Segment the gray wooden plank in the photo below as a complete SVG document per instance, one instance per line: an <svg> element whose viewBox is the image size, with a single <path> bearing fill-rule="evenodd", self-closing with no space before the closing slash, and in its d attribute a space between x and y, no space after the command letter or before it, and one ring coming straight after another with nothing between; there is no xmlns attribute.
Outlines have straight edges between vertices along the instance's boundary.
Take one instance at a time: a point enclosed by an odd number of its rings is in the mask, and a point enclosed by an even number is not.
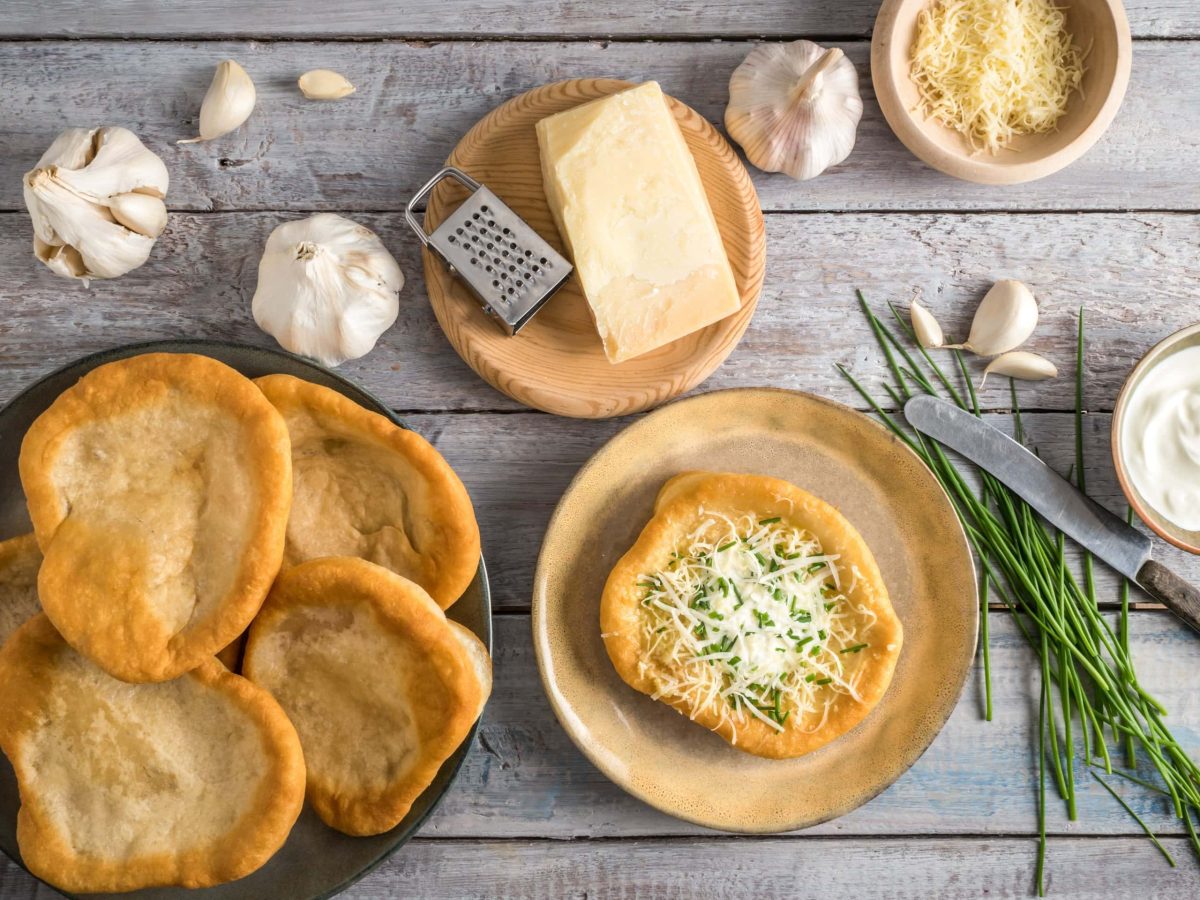
<svg viewBox="0 0 1200 900"><path fill-rule="evenodd" d="M545 530L554 509L579 467L629 420L587 422L529 413L513 415L409 415L408 423L429 437L460 473L472 495L483 534L484 551L488 562L495 608L516 611L529 609L536 559ZM1097 501L1122 516L1127 505L1116 481L1109 453L1110 416L1096 413L1086 418L1086 469L1088 488ZM1030 440L1053 467L1065 473L1074 461L1074 417L1062 414L1028 414L1024 420ZM1154 556L1200 584L1200 559L1159 541ZM1098 598L1103 602L1117 602L1119 579L1104 566L1098 568ZM997 414L988 419L1012 433L1012 417Z"/></svg>
<svg viewBox="0 0 1200 900"><path fill-rule="evenodd" d="M5 44L0 55L0 81L7 97L0 135L0 209L21 209L20 180L62 128L71 125L123 124L133 129L164 157L173 178L168 204L177 209L397 210L433 172L471 125L502 101L544 82L583 76L654 78L719 126L723 119L728 77L750 46L739 42L683 43L465 43L43 42ZM1190 42L1139 42L1128 97L1113 127L1087 155L1060 173L1032 184L1002 188L968 184L928 169L898 142L881 116L870 87L865 42L842 44L860 71L866 107L855 150L845 163L802 185L782 175L755 174L761 202L767 210L1196 209L1200 204L1200 170L1194 164L1200 127L1200 62ZM226 56L240 59L258 83L258 106L248 123L235 133L207 144L176 145L174 140L194 134L199 107L216 62ZM294 81L303 70L318 65L342 70L358 87L358 93L337 103L315 103L301 98Z"/></svg>
<svg viewBox="0 0 1200 900"><path fill-rule="evenodd" d="M632 7L623 0L593 0L585 5L562 0L441 0L410 0L402 4L383 4L362 0L346 0L335 5L317 2L209 0L182 5L160 0L135 0L97 5L78 0L58 0L51 15L39 0L10 0L0 31L0 36L65 37L165 37L231 35L261 37L416 37L501 35L529 38L552 36L701 37L823 35L868 35L879 4L873 0L769 0L751 5L724 0L674 2L655 0ZM1200 12L1186 0L1131 0L1126 5L1134 35L1178 37L1200 33Z"/></svg>
<svg viewBox="0 0 1200 900"><path fill-rule="evenodd" d="M529 621L525 616L496 617L495 665L496 685L477 741L457 781L421 834L449 838L553 837L557 839L708 835L714 832L673 819L623 792L594 768L571 743L553 715L541 689L531 645ZM1036 662L1006 613L992 612L991 623L994 719L986 723L981 715L982 680L978 664L951 719L925 755L897 783L863 807L835 821L804 831L806 835L844 836L930 834L952 835L1036 833ZM1200 755L1200 701L1193 676L1200 664L1200 640L1162 611L1132 613L1132 647L1142 684L1168 708L1170 725L1183 748ZM1069 823L1061 801L1048 802L1048 831L1059 835L1141 834L1137 825L1092 778L1077 771L1079 819ZM1114 786L1152 827L1164 834L1185 834L1158 795L1116 779Z"/></svg>
<svg viewBox="0 0 1200 900"><path fill-rule="evenodd" d="M342 895L347 900L386 900L411 896L429 900L584 900L594 897L628 899L649 897L665 900L728 900L732 898L885 897L891 900L958 900L963 897L1022 898L1032 896L1037 841L1030 838L988 839L917 839L830 840L794 839L708 839L583 842L414 840L363 881ZM1164 841L1181 866L1172 870L1148 842L1130 838L1111 839L1061 839L1051 845L1046 877L1047 895L1062 900L1109 900L1120 897L1190 900L1196 896L1196 868L1185 839ZM0 876L0 900L40 900L60 896L13 866Z"/></svg>
<svg viewBox="0 0 1200 900"><path fill-rule="evenodd" d="M536 673L528 616L499 616L496 621L494 690L478 737L457 781L419 835L437 842L545 838L568 842L574 856L585 859L612 840L636 838L640 847L655 838L707 838L718 834L665 816L627 794L593 768L566 737L549 708ZM914 835L994 839L1036 831L1036 761L1031 723L1036 714L1034 661L1004 613L992 613L995 718L991 723L981 720L979 668L972 675L959 706L929 750L897 783L854 813L795 835L837 847L825 839L890 838ZM1191 682L1200 660L1200 642L1165 613L1140 612L1133 615L1133 647L1143 685L1167 705L1177 739L1194 754L1200 749L1200 699ZM1079 821L1068 822L1061 802L1052 799L1048 806L1048 833L1060 837L1140 835L1137 824L1089 777L1079 774ZM1163 835L1180 835L1181 828L1154 794L1116 779L1113 784L1145 821ZM0 860L0 900L8 900L7 887L20 881L13 865ZM688 869L697 861L684 853L679 867ZM758 842L742 840L736 846L743 849ZM1195 865L1182 853L1188 872ZM1154 865L1146 864L1145 874L1152 877Z"/></svg>
<svg viewBox="0 0 1200 900"><path fill-rule="evenodd" d="M1199 264L1194 251L1200 239L1200 218L1177 214L909 215L845 214L768 216L768 274L756 315L739 347L701 390L760 384L808 390L861 407L863 402L833 368L841 362L871 386L885 373L884 361L857 306L853 290L860 287L879 309L887 299L905 303L919 289L952 335L965 335L976 303L994 277L1022 277L1032 285L1041 303L1041 324L1030 345L1060 365L1061 378L1022 387L1021 400L1028 408L1065 409L1073 407L1072 378L1077 307L1086 306L1088 315L1087 402L1093 410L1109 410L1130 367L1157 340L1200 317ZM5 307L0 322L0 403L43 373L90 351L127 342L159 338L210 337L268 345L273 342L255 326L249 308L265 236L291 213L174 214L147 265L123 278L85 288L55 276L32 258L29 220L24 213L0 214L0 293ZM408 276L398 321L369 356L341 367L342 371L398 410L513 410L518 406L485 384L450 350L427 303L415 242L398 212L355 216L380 233ZM995 380L981 396L989 408L1009 406L1007 385Z"/></svg>

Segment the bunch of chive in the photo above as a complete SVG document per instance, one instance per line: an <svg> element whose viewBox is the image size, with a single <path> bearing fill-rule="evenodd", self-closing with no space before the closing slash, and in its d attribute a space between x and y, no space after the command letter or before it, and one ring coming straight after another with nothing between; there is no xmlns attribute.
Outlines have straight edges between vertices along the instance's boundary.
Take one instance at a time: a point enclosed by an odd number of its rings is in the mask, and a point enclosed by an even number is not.
<svg viewBox="0 0 1200 900"><path fill-rule="evenodd" d="M1038 735L1039 845L1035 880L1039 897L1043 896L1046 849L1046 774L1048 766L1071 821L1077 818L1075 767L1082 749L1082 763L1133 818L1173 867L1174 860L1150 829L1095 770L1120 777L1170 798L1175 816L1184 823L1193 848L1200 856L1200 843L1191 813L1200 813L1200 768L1179 745L1163 721L1166 711L1139 683L1128 646L1129 585L1125 582L1120 593L1120 614L1116 630L1099 612L1091 555L1084 555L1082 579L1077 579L1065 563L1065 537L1049 528L1026 503L994 479L981 471L982 490L976 495L937 443L902 426L842 365L837 368L894 434L922 459L945 488L980 562L981 643L985 685L985 719L993 718L988 628L989 598L994 597L1008 609L1023 636L1039 656L1041 680ZM882 385L892 405L898 408L916 391L942 396L979 416L978 399L961 353L954 351L965 386L965 397L917 340L894 304L888 306L905 340L877 317L859 291L859 301L884 355L894 382ZM1082 389L1084 317L1080 309L1078 330L1075 427L1076 459L1072 469L1076 485L1084 491ZM1017 440L1025 440L1015 385L1011 388ZM1124 750L1124 771L1113 764L1108 738ZM924 366L907 348L918 350ZM1136 775L1141 763L1148 777Z"/></svg>

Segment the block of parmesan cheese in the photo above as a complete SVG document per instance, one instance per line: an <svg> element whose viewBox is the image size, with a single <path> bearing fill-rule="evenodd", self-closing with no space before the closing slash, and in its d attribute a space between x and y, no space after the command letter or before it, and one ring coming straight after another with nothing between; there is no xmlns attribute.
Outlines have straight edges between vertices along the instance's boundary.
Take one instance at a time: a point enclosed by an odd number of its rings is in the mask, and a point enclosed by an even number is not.
<svg viewBox="0 0 1200 900"><path fill-rule="evenodd" d="M643 354L733 314L740 306L740 298L722 241L693 157L657 83L649 82L543 119L537 127L545 191L551 209L569 251L609 360L615 364Z"/></svg>

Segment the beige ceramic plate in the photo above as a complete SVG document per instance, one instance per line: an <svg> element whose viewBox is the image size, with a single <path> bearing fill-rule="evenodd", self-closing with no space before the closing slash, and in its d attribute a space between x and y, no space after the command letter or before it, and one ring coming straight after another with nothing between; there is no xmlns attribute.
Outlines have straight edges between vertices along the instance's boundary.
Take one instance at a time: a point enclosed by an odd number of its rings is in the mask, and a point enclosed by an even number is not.
<svg viewBox="0 0 1200 900"><path fill-rule="evenodd" d="M560 722L585 755L619 786L666 813L708 827L741 832L775 832L810 826L851 811L883 790L911 766L937 735L956 704L974 656L978 613L973 562L960 525L942 489L917 457L874 421L843 406L802 393L769 389L718 391L673 403L633 424L606 444L576 476L551 519L538 563L533 598L534 640L544 686ZM857 728L815 753L795 760L768 760L744 754L672 710L627 687L612 667L599 636L598 605L606 575L649 519L656 492L667 477L686 469L747 472L782 477L834 504L859 529L875 554L905 633L904 646L892 684L880 704Z"/></svg>

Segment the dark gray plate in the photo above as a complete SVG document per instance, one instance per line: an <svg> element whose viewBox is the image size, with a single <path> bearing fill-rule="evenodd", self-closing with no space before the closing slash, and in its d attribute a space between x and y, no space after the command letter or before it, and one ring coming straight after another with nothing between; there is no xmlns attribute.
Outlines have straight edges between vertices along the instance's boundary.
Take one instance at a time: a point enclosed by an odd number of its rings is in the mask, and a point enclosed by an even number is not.
<svg viewBox="0 0 1200 900"><path fill-rule="evenodd" d="M174 888L151 889L120 895L87 895L91 897L119 896L141 900L275 900L305 900L333 896L367 874L405 843L422 824L451 785L476 735L474 727L458 751L443 765L436 778L397 827L385 834L366 838L349 837L327 828L307 806L284 847L264 868L239 881L199 891ZM280 351L216 341L186 340L129 345L87 356L47 376L29 387L0 411L0 540L31 530L16 468L21 440L29 425L60 393L92 369L107 362L147 352L185 352L205 354L223 362L252 378L271 373L289 374L336 390L367 408L389 417L402 427L408 427L376 398L339 376L304 359ZM475 632L491 650L490 592L483 558L476 576L461 599L450 609L450 616ZM0 756L0 849L20 863L14 830L19 800L14 774L6 759Z"/></svg>

